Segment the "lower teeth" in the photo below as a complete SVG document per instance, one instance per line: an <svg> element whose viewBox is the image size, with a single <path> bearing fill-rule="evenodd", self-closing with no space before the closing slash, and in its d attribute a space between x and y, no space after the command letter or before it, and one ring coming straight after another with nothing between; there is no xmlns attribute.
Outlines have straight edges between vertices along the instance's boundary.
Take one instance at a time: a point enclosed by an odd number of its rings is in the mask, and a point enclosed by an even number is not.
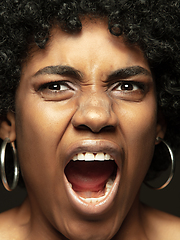
<svg viewBox="0 0 180 240"><path fill-rule="evenodd" d="M96 203L102 200L107 196L111 189L113 185L114 181L114 179L110 178L109 178L106 184L105 190L105 194L103 196L95 198L91 197L83 197L79 196L82 200L88 203ZM71 187L73 186L71 185L73 184L69 183Z"/></svg>

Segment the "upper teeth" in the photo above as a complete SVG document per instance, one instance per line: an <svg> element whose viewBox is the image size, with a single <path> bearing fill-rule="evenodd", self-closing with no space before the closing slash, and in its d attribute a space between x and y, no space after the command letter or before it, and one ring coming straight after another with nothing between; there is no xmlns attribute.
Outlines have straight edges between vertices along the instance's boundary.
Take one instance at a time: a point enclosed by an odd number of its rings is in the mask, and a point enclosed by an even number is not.
<svg viewBox="0 0 180 240"><path fill-rule="evenodd" d="M83 160L86 161L99 161L110 160L114 160L109 154L101 152L97 153L93 153L88 152L84 153L79 153L75 155L72 159L74 161L78 160L83 161Z"/></svg>

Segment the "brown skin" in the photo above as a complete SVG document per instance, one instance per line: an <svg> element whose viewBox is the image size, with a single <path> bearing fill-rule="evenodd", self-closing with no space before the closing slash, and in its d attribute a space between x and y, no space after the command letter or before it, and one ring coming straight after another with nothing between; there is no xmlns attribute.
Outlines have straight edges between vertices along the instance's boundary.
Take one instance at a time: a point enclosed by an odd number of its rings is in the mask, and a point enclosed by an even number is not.
<svg viewBox="0 0 180 240"><path fill-rule="evenodd" d="M16 96L16 114L9 113L7 117L11 123L11 127L3 122L0 133L2 138L9 136L13 142L16 138L20 165L29 197L21 207L1 215L0 220L3 224L4 239L25 239L29 240L36 239L46 240L50 239L95 240L118 239L124 240L135 239L169 239L162 229L166 228L170 235L174 227L169 228L169 220L173 226L180 225L178 218L173 217L157 211L150 211L141 205L138 199L139 189L149 167L152 158L156 136L163 138L165 130L164 122L157 119L157 108L155 86L148 64L141 51L136 47L129 47L124 44L123 39L113 36L108 32L106 23L97 19L96 22L84 21L81 33L70 35L57 28L53 28L51 40L44 50L34 49L31 56L23 66L21 79ZM71 150L70 146L81 144L85 140L94 141L102 141L113 146L116 158L116 162L120 170L121 177L117 193L111 204L103 212L96 214L89 214L74 207L68 197L64 181L64 171L68 158L68 154ZM144 71L134 76L130 76L126 79L132 88L128 91L121 90L116 84L125 78L108 77L119 69L124 69L129 67L140 67ZM56 66L65 65L75 69L80 73L80 77L67 75L37 72L48 66ZM63 85L63 91L55 91L47 87L42 89L42 84L54 81L68 81L67 85ZM144 90L140 89L143 83ZM141 85L135 84L140 81ZM158 224L153 224L154 220Z"/></svg>

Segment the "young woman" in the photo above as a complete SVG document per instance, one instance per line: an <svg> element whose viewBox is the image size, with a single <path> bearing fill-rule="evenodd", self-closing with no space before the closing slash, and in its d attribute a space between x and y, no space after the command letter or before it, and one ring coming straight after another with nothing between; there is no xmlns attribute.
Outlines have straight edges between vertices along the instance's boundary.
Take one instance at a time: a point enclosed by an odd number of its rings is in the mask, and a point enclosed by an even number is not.
<svg viewBox="0 0 180 240"><path fill-rule="evenodd" d="M0 94L1 117L0 136L3 141L1 156L2 179L6 188L12 189L16 186L17 173L14 174L13 186L6 182L6 170L13 166L13 162L6 169L3 162L7 144L17 150L17 159L15 158L15 170L21 168L20 184L24 183L29 196L20 207L10 210L0 215L0 239L32 240L39 239L106 240L110 239L127 240L139 239L159 240L180 239L180 222L178 218L144 206L139 202L139 190L143 181L155 177L160 170L167 168L169 164L168 153L160 149L160 145L167 149L166 140L173 148L178 147L180 134L179 121L179 96L180 84L179 33L180 7L178 2L172 1L67 1L46 0L48 1L3 0L0 4L0 50L1 61L0 76L1 83Z"/></svg>

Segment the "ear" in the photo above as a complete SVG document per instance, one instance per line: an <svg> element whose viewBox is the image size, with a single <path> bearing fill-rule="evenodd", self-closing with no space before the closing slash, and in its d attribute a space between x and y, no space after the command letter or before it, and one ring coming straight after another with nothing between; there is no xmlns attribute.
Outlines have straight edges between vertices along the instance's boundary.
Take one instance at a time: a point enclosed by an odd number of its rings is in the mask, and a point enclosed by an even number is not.
<svg viewBox="0 0 180 240"><path fill-rule="evenodd" d="M0 121L0 138L4 140L4 139L8 137L12 143L13 140L14 142L16 138L15 125L15 114L10 111L11 112L8 112L6 117L3 117Z"/></svg>
<svg viewBox="0 0 180 240"><path fill-rule="evenodd" d="M163 139L165 135L167 126L167 124L163 115L161 111L161 110L158 111L157 120L156 135L156 137L159 137ZM157 140L155 144L157 144L160 142L158 141L157 143Z"/></svg>

